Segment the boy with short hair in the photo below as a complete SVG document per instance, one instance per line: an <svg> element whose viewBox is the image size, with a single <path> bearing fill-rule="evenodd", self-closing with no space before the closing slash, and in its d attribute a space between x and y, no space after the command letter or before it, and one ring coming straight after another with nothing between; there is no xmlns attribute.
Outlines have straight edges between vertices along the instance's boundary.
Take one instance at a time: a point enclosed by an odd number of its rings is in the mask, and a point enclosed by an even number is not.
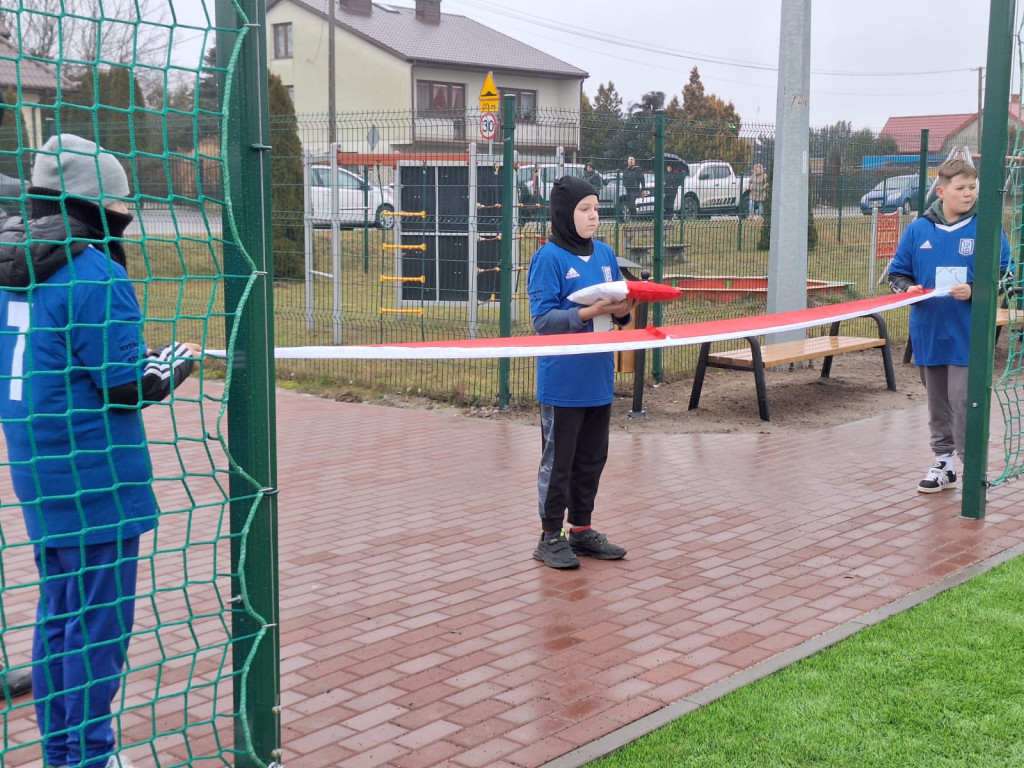
<svg viewBox="0 0 1024 768"><path fill-rule="evenodd" d="M908 225L900 241L889 270L889 288L896 293L948 288L949 294L912 305L910 313L910 331L915 361L928 398L930 446L934 454L934 463L917 486L920 493L932 493L955 487L957 482L954 454L964 455L971 311L977 219L978 172L969 162L958 158L945 161L938 169L937 199L922 217ZM1009 244L1004 231L1001 238L1000 267L1004 274L1011 266Z"/></svg>
<svg viewBox="0 0 1024 768"><path fill-rule="evenodd" d="M538 478L539 508L543 532L533 557L550 567L560 569L579 568L578 554L606 560L622 559L627 551L590 527L599 480L607 459L615 361L611 352L587 354L539 357L537 361L537 397L541 408L542 456ZM550 198L552 236L533 256L527 277L532 323L539 334L586 333L628 323L635 301L627 299L616 303L603 298L590 306L579 306L566 298L573 292L599 283L622 280L615 254L607 244L593 239L599 224L597 192L586 180L566 175L554 183ZM566 510L571 528L568 537L562 532Z"/></svg>

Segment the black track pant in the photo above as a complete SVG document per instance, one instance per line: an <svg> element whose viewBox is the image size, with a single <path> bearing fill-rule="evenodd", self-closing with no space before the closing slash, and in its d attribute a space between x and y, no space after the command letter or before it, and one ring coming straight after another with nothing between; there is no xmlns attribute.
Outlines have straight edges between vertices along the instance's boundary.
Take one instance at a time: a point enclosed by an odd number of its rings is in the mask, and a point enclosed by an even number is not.
<svg viewBox="0 0 1024 768"><path fill-rule="evenodd" d="M562 528L566 509L568 509L568 521L571 526L589 526L601 475L607 459L611 405L578 408L553 406L541 404L542 456L538 475L539 513L544 531L555 532Z"/></svg>

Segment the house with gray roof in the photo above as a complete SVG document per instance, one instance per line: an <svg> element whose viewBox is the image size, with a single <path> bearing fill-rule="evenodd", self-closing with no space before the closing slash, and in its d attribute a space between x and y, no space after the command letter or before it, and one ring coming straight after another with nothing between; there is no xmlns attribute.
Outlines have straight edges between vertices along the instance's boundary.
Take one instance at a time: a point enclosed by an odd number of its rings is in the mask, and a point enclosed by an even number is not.
<svg viewBox="0 0 1024 768"><path fill-rule="evenodd" d="M517 106L517 146L541 151L561 144L568 154L579 145L579 113L585 71L465 16L441 12L441 0L415 0L414 8L360 0L328 0L268 0L267 11L268 65L290 91L301 124L313 125L309 118L316 115L324 129L302 134L304 144L316 152L326 148L331 84L335 92L336 138L342 150L387 152L399 150L465 151L468 142L486 143L481 127L480 96L489 72L500 95L515 94ZM543 125L545 113L561 113L558 125ZM329 63L329 41L333 30L335 51L333 77Z"/></svg>
<svg viewBox="0 0 1024 768"><path fill-rule="evenodd" d="M42 146L44 136L43 113L39 105L53 103L57 93L58 82L55 68L36 59L23 57L18 46L10 41L10 33L4 24L0 21L0 91L14 89L19 95L22 116L26 129L27 140L32 147ZM65 88L72 88L66 79L63 84Z"/></svg>

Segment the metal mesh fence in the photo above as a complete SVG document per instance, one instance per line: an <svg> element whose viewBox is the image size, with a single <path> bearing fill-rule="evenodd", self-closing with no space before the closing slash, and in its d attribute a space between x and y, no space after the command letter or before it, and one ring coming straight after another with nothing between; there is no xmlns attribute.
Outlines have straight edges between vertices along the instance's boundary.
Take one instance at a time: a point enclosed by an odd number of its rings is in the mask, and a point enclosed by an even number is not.
<svg viewBox="0 0 1024 768"><path fill-rule="evenodd" d="M500 312L510 313L512 335L533 334L524 283L531 256L549 234L548 194L560 175L588 176L597 185L603 221L598 236L611 244L634 278L645 270L684 289L684 299L663 305L658 323L670 324L764 313L770 237L774 143L774 126L665 121L664 156L654 156L656 116L534 110L516 115L513 200L503 201L502 125L490 140L480 135L476 115L427 113L345 114L333 123L324 116L300 116L295 123L303 173L273 180L275 197L294 201L289 211L275 203L275 229L289 227L292 235L275 239L277 344L281 345L360 344L498 336ZM918 211L922 136L883 136L843 125L811 130L808 253L809 303L842 301L874 294L886 260L873 256L872 207L880 214L902 212L901 227ZM281 362L279 375L332 389L368 390L381 394L412 394L470 404L493 404L500 387L498 361L388 362L308 360ZM533 396L533 361L513 361L507 383L512 402L528 402ZM660 376L669 379L691 374L696 352L685 347L665 352ZM502 248L510 247L511 306L501 307ZM926 167L932 171L945 157L946 146L925 147ZM905 314L892 318L890 331L896 341L906 334ZM512 244L502 243L503 218L511 218ZM655 223L660 217L664 241L656 248ZM960 133L955 139L970 147L975 137ZM755 165L765 170L761 181L754 177Z"/></svg>

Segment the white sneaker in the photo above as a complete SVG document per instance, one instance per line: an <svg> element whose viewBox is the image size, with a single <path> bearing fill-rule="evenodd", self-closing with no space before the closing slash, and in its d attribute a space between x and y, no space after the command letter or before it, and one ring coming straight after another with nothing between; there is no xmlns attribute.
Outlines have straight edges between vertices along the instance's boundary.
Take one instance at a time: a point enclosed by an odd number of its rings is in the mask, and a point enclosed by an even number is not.
<svg viewBox="0 0 1024 768"><path fill-rule="evenodd" d="M111 755L106 764L105 768L137 768L127 757L116 755Z"/></svg>
<svg viewBox="0 0 1024 768"><path fill-rule="evenodd" d="M917 489L919 493L934 493L947 489L956 487L957 481L957 477L952 465L941 461L937 461L928 471L924 479L921 480Z"/></svg>

